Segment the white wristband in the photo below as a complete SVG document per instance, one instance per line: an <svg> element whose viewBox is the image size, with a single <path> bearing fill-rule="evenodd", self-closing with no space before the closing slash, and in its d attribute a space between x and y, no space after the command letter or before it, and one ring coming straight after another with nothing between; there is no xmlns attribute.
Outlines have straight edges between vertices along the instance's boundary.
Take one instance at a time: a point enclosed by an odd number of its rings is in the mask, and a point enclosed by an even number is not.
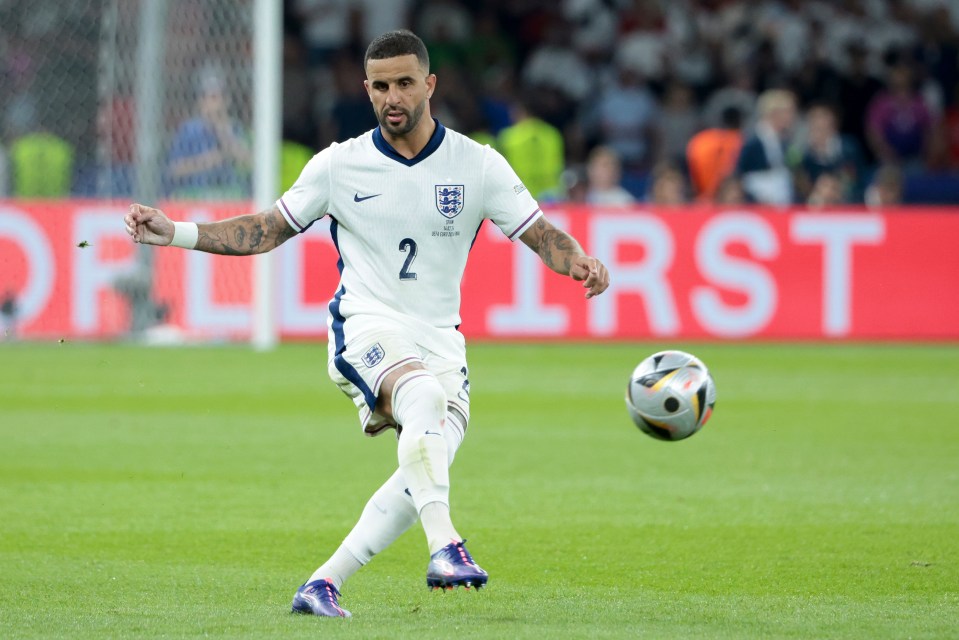
<svg viewBox="0 0 959 640"><path fill-rule="evenodd" d="M173 246L188 249L195 249L198 239L198 227L196 223L192 222L174 222L174 234L170 246Z"/></svg>

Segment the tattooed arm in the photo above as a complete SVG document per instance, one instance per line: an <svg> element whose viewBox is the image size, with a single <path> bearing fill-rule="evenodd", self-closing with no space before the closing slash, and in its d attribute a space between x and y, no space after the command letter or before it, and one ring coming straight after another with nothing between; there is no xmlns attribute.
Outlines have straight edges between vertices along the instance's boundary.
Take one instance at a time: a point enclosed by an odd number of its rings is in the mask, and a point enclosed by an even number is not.
<svg viewBox="0 0 959 640"><path fill-rule="evenodd" d="M586 255L576 240L567 233L557 228L549 222L545 216L541 216L535 223L520 236L521 240L539 255L545 265L554 271L563 275L568 275L575 280L583 282L583 286L587 289L586 297L591 298L605 291L609 285L609 276L606 267L597 259Z"/></svg>
<svg viewBox="0 0 959 640"><path fill-rule="evenodd" d="M287 222L275 206L270 210L255 214L240 216L212 223L199 223L196 249L210 253L229 255L249 255L267 252L277 247L297 233ZM173 241L174 223L160 210L133 203L124 219L128 233L136 243L166 246Z"/></svg>
<svg viewBox="0 0 959 640"><path fill-rule="evenodd" d="M287 222L275 206L269 211L227 219L219 222L197 224L199 232L196 249L210 253L229 255L246 255L262 253L272 250L298 233Z"/></svg>

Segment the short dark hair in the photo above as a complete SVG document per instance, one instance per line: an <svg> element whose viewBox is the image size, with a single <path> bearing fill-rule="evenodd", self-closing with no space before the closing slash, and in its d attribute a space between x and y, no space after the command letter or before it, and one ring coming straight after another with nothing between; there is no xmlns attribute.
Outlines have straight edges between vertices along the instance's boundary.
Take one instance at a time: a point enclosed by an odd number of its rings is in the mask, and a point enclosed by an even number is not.
<svg viewBox="0 0 959 640"><path fill-rule="evenodd" d="M367 48L364 60L364 69L369 60L379 60L412 54L416 56L420 65L428 71L430 65L429 56L425 45L421 39L411 31L404 29L387 32L374 39Z"/></svg>

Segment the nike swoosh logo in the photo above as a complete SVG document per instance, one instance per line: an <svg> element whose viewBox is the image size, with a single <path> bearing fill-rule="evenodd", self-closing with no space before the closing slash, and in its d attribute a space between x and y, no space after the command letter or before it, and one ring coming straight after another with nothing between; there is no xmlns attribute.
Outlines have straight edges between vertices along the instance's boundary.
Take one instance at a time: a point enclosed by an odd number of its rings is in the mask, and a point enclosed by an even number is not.
<svg viewBox="0 0 959 640"><path fill-rule="evenodd" d="M424 432L424 435L442 435L441 433L433 432L428 430Z"/></svg>
<svg viewBox="0 0 959 640"><path fill-rule="evenodd" d="M375 194L361 197L358 193L355 193L354 198L354 202L358 203L369 199L377 197L383 194Z"/></svg>

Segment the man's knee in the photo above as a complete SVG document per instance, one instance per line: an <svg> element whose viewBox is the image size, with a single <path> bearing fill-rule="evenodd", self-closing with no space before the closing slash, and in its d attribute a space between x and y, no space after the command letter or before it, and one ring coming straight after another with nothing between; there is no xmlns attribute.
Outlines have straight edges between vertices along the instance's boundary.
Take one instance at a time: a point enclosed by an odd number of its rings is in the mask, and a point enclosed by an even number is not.
<svg viewBox="0 0 959 640"><path fill-rule="evenodd" d="M420 362L413 362L403 365L388 374L380 385L377 398L377 408L376 412L384 416L395 423L396 421L393 411L393 401L394 391L397 381L406 374L413 371L426 370L425 366Z"/></svg>
<svg viewBox="0 0 959 640"><path fill-rule="evenodd" d="M447 401L445 390L434 374L424 369L410 371L400 376L393 385L392 412L394 419L402 428L410 421L427 426L439 427L446 421Z"/></svg>

